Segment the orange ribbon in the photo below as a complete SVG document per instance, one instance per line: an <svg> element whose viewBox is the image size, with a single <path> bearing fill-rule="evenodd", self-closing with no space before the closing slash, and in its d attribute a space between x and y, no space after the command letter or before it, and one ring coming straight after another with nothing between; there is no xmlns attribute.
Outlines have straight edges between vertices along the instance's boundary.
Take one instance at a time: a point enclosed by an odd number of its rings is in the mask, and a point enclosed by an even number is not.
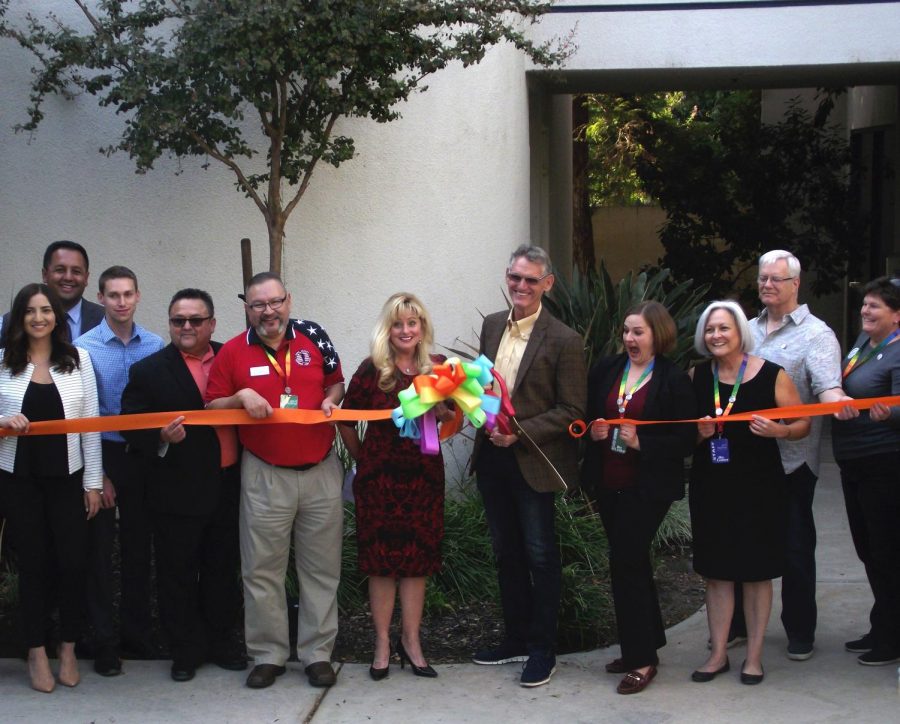
<svg viewBox="0 0 900 724"><path fill-rule="evenodd" d="M365 420L369 421L390 420L392 410L354 410L337 408L332 411L331 417L326 417L321 410L291 409L274 409L271 416L260 419L251 418L244 409L193 410L136 414L31 422L27 435L38 435L152 429L165 427L179 416L185 416L184 425L250 425L279 423L300 424L319 424L339 421L344 422ZM0 436L16 435L14 431L4 428L0 432Z"/></svg>
<svg viewBox="0 0 900 724"><path fill-rule="evenodd" d="M755 416L774 420L810 416L822 416L836 413L848 406L861 410L868 409L878 403L888 406L900 405L900 395L822 403L818 403L771 408L728 415L724 418L687 419L683 420L635 420L626 418L604 420L609 425L631 424L638 425L669 424L674 423L725 422L749 421ZM578 439L587 433L589 425L581 420L575 420L568 426L569 434Z"/></svg>

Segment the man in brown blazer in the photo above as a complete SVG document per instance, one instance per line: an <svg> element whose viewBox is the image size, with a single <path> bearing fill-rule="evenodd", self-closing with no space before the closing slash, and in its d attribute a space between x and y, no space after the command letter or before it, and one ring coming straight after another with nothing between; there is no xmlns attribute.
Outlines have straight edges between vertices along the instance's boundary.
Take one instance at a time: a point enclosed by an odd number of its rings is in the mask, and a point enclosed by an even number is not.
<svg viewBox="0 0 900 724"><path fill-rule="evenodd" d="M561 585L561 566L555 531L555 493L577 481L576 444L566 431L571 421L583 417L586 403L586 372L581 337L542 308L541 299L554 283L549 256L541 247L522 245L512 255L505 275L513 309L487 316L483 323L479 351L494 361L496 369L506 380L516 415L512 433L481 432L476 439L472 465L482 494L496 558L506 637L498 647L477 652L473 663L489 665L525 661L520 685L532 688L547 683L554 672L557 623Z"/></svg>

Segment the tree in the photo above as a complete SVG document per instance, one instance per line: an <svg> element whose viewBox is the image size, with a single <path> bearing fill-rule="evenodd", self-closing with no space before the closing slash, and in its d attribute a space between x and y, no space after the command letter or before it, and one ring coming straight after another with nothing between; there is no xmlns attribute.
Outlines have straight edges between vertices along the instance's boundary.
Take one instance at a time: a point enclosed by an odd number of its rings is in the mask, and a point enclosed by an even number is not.
<svg viewBox="0 0 900 724"><path fill-rule="evenodd" d="M804 109L797 98L790 101L778 123L762 123L759 91L678 93L599 97L595 105L598 122L593 134L606 142L597 145L596 160L602 164L594 188L621 197L634 194L635 188L657 201L668 217L659 234L666 253L659 263L672 270L676 279L698 278L713 280L711 294L718 297L743 290L740 276L755 265L760 254L775 247L791 250L814 272L813 293L832 292L853 265L864 238L864 226L857 213L851 191L849 143L827 121L835 93L824 93L815 114Z"/></svg>
<svg viewBox="0 0 900 724"><path fill-rule="evenodd" d="M333 132L342 117L367 117L385 123L400 117L395 107L415 92L427 90L421 81L456 60L467 66L480 62L489 47L508 41L538 65L549 66L563 62L567 44L554 42L538 46L527 38L521 26L536 21L549 6L539 0L139 0L74 1L88 23L83 33L50 16L42 20L29 14L26 29L0 29L33 53L39 63L34 71L27 121L19 129L33 132L44 118L43 103L47 95L87 92L125 116L123 134L103 152L126 151L143 174L165 153L180 158L195 156L223 163L234 173L237 189L251 199L265 218L269 238L270 270L281 271L285 224L307 189L319 161L338 166L355 155L353 138Z"/></svg>

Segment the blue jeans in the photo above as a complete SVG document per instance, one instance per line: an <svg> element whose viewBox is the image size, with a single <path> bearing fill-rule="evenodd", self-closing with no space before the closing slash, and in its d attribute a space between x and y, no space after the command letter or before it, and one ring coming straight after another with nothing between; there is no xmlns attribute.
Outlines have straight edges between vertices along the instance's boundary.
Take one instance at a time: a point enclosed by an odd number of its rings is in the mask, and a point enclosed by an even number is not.
<svg viewBox="0 0 900 724"><path fill-rule="evenodd" d="M561 588L561 566L559 550L556 542L554 492L535 492L527 483L522 475L512 450L495 448L487 443L480 452L476 467L477 484L483 499L497 567L506 638L511 644L525 648L531 653L555 654L557 625Z"/></svg>

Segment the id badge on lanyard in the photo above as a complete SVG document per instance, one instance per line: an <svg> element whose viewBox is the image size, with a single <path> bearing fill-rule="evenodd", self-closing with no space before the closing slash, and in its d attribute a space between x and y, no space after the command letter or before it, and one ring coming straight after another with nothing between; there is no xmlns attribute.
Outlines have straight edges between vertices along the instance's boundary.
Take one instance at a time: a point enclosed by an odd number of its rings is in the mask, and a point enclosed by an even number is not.
<svg viewBox="0 0 900 724"><path fill-rule="evenodd" d="M280 409L298 409L298 396L291 393L291 389L289 385L289 379L291 367L290 345L288 345L285 356L285 367L283 370L273 355L265 348L266 355L279 377L283 380L285 385L284 391L280 396Z"/></svg>
<svg viewBox="0 0 900 724"><path fill-rule="evenodd" d="M724 424L723 419L728 416L735 402L749 360L749 356L745 353L734 384L728 403L724 409L721 406L719 387L718 364L713 362L713 382L715 413L718 420L717 424L718 436L710 440L711 463L716 464L726 464L730 462L730 453L728 440L724 436Z"/></svg>

